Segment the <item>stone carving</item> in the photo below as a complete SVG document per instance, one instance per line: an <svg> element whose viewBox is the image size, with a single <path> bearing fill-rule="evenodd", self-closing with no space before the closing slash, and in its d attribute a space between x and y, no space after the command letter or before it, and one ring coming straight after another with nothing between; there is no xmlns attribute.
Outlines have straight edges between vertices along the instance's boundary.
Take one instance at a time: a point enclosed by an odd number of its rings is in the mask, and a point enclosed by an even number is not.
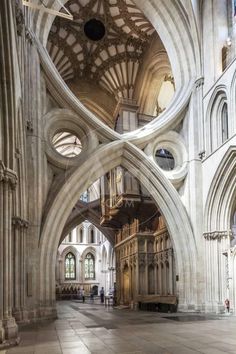
<svg viewBox="0 0 236 354"><path fill-rule="evenodd" d="M17 176L14 171L11 170L6 168L3 163L4 162L0 161L0 182L7 183L9 183L12 189L15 189L18 181Z"/></svg>
<svg viewBox="0 0 236 354"><path fill-rule="evenodd" d="M15 12L16 20L17 34L20 36L22 36L23 31L25 22L24 17L24 15L21 7L18 1L16 1L15 4Z"/></svg>
<svg viewBox="0 0 236 354"><path fill-rule="evenodd" d="M16 216L12 218L12 222L13 226L15 226L17 228L28 228L29 223L28 221Z"/></svg>
<svg viewBox="0 0 236 354"><path fill-rule="evenodd" d="M202 77L198 78L195 82L195 88L199 88L200 87L203 85L204 85L204 77Z"/></svg>
<svg viewBox="0 0 236 354"><path fill-rule="evenodd" d="M146 255L144 254L139 254L139 266L145 266L147 262L146 261Z"/></svg>
<svg viewBox="0 0 236 354"><path fill-rule="evenodd" d="M27 120L26 127L29 132L33 132L33 125L31 121L29 120Z"/></svg>
<svg viewBox="0 0 236 354"><path fill-rule="evenodd" d="M232 236L232 232L230 231L213 231L215 232L204 233L203 235L205 239L209 241L210 240L220 240L224 238L227 238L229 236L231 237Z"/></svg>
<svg viewBox="0 0 236 354"><path fill-rule="evenodd" d="M31 32L27 27L25 31L25 36L29 43L32 45L34 40L33 37L32 33Z"/></svg>

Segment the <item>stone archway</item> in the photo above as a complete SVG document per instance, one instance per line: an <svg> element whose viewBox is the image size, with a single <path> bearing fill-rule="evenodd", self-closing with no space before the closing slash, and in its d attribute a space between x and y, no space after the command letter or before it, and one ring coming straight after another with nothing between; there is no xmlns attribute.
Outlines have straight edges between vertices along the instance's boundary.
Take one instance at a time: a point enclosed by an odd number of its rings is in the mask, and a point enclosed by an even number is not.
<svg viewBox="0 0 236 354"><path fill-rule="evenodd" d="M109 242L113 245L114 243L114 234L113 230L105 228L102 228L100 224L100 220L98 216L93 210L89 210L89 209L82 212L80 210L76 209L76 210L72 212L68 220L67 221L62 233L60 241L61 243L64 238L71 230L84 221L87 220L92 224L101 232L102 232Z"/></svg>
<svg viewBox="0 0 236 354"><path fill-rule="evenodd" d="M80 194L93 182L113 168L120 165L127 169L131 173L148 189L156 202L165 218L168 229L171 236L176 256L177 264L177 270L179 277L178 289L179 303L181 309L187 309L188 305L193 305L197 306L198 302L196 289L197 275L197 264L198 252L197 247L190 222L185 209L175 189L163 175L159 168L152 162L143 158L146 156L139 149L127 143L119 142L114 142L97 150L97 152L79 167L69 179L56 196L49 211L43 227L39 246L40 260L40 287L39 291L40 297L40 303L43 308L47 307L54 308L54 273L52 265L55 263L56 255L56 249L55 244L58 244L60 236L62 232L71 209L75 204ZM49 279L45 280L45 274L48 274ZM100 161L100 163L94 164L94 161ZM70 190L70 194L68 196L68 186Z"/></svg>
<svg viewBox="0 0 236 354"><path fill-rule="evenodd" d="M235 204L236 192L236 177L235 173L236 159L236 150L234 146L231 146L226 153L213 179L208 195L204 214L205 216L205 233L213 232L224 231L230 230L230 222L232 215L232 210Z"/></svg>
<svg viewBox="0 0 236 354"><path fill-rule="evenodd" d="M229 297L229 292L233 289L229 289L229 277L225 271L228 267L229 257L227 251L230 247L231 229L231 222L232 214L235 210L236 190L236 177L235 173L236 159L236 150L234 146L230 146L214 176L208 195L204 213L205 217L205 234L204 232L206 255L205 263L206 295L207 293L206 303L206 307L208 311L224 312L224 300Z"/></svg>

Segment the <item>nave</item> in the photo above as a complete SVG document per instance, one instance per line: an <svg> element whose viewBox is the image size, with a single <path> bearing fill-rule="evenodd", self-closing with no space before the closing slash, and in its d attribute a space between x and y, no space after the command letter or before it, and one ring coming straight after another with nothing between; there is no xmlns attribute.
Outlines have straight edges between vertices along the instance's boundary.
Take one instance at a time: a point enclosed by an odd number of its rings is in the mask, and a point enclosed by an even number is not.
<svg viewBox="0 0 236 354"><path fill-rule="evenodd" d="M58 320L27 325L20 328L21 341L19 346L5 351L0 351L0 354L112 354L116 353L123 354L211 354L236 353L235 345L236 317L232 316L189 313L164 313L141 311L133 311L123 308L106 307L97 300L94 304L89 302L83 303L77 301L62 301L57 303L58 313Z"/></svg>

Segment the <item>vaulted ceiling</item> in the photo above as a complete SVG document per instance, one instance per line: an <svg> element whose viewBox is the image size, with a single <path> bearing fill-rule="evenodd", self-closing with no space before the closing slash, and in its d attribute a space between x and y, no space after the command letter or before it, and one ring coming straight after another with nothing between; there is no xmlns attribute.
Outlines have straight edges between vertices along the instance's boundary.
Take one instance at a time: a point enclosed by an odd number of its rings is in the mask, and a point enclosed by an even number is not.
<svg viewBox="0 0 236 354"><path fill-rule="evenodd" d="M142 62L153 37L158 38L160 40L151 24L131 0L68 0L67 7L74 17L73 21L60 18L56 18L51 29L48 40L47 48L52 59L62 77L78 96L86 101L86 95L91 97L92 104L95 104L98 91L102 91L100 100L102 105L106 101L106 108L112 116L116 104L119 99L134 99L135 87Z"/></svg>

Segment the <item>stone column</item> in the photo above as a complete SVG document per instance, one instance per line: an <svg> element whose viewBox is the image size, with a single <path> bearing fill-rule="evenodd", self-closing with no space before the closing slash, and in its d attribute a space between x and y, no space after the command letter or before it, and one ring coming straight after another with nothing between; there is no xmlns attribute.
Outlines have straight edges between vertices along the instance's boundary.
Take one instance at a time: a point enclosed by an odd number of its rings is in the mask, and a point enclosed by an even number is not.
<svg viewBox="0 0 236 354"><path fill-rule="evenodd" d="M159 263L159 283L160 295L163 295L164 294L163 287L163 264L161 260Z"/></svg>
<svg viewBox="0 0 236 354"><path fill-rule="evenodd" d="M13 251L12 222L12 215L13 193L14 193L17 181L17 176L13 171L5 167L2 161L0 161L0 238L0 284L2 285L0 289L0 348L4 346L15 344L18 342L18 327L16 324L15 319L12 315L13 299L12 293L13 285Z"/></svg>
<svg viewBox="0 0 236 354"><path fill-rule="evenodd" d="M226 263L227 260L225 255L230 246L230 239L228 231L215 231L215 232L204 233L205 243L205 276L206 302L206 311L211 312L224 312L224 301L227 296L227 286Z"/></svg>
<svg viewBox="0 0 236 354"><path fill-rule="evenodd" d="M154 278L155 290L155 294L158 294L158 281L157 266L158 262L155 256L154 271Z"/></svg>
<svg viewBox="0 0 236 354"><path fill-rule="evenodd" d="M121 276L122 276L121 271L121 267L120 263L116 263L116 290L117 304L121 304L123 299L122 298L122 292L121 285L122 287Z"/></svg>
<svg viewBox="0 0 236 354"><path fill-rule="evenodd" d="M169 249L168 251L169 267L169 292L171 295L174 294L174 289L173 282L174 284L173 273L173 249Z"/></svg>
<svg viewBox="0 0 236 354"><path fill-rule="evenodd" d="M228 277L229 294L228 299L229 297L230 303L230 311L235 314L236 310L236 245L235 245L229 249L228 252L227 256L228 258L228 273L229 279Z"/></svg>
<svg viewBox="0 0 236 354"><path fill-rule="evenodd" d="M28 221L25 220L19 217L14 216L12 219L12 222L14 234L14 248L13 252L14 256L14 288L13 309L14 317L19 321L24 321L26 315L25 302L26 276L25 261L26 239L26 233L28 226Z"/></svg>

